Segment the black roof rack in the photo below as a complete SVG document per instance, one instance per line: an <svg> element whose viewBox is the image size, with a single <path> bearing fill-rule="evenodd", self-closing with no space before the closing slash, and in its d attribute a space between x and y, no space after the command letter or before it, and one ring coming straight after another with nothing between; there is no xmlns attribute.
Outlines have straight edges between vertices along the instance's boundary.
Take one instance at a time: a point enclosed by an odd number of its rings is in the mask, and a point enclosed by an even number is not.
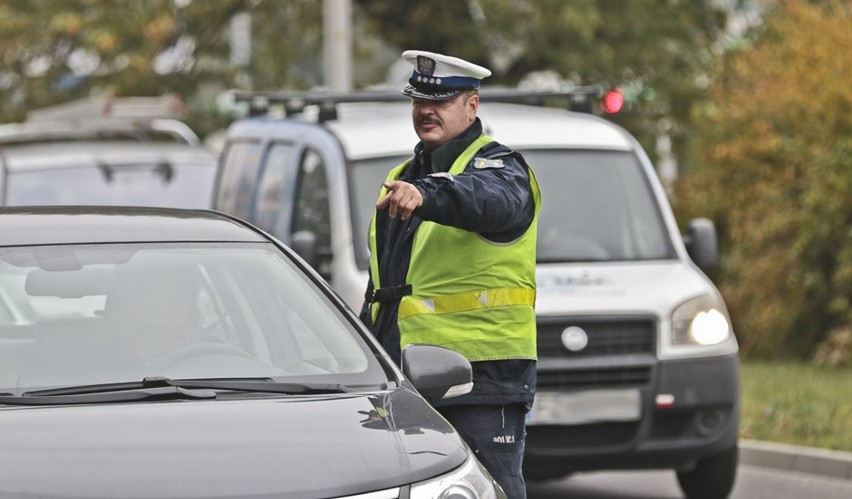
<svg viewBox="0 0 852 499"><path fill-rule="evenodd" d="M234 102L248 102L250 116L266 115L273 107L282 108L286 116L302 112L307 106L319 106L319 122L336 119L336 105L342 103L375 102L394 102L410 99L398 91L384 91L366 90L344 93L320 92L254 91L233 91ZM592 112L594 103L604 94L601 86L575 87L571 90L559 91L533 91L499 87L484 87L480 89L480 99L484 102L506 102L533 105L543 105L556 101L567 101L566 106L570 110L582 112Z"/></svg>

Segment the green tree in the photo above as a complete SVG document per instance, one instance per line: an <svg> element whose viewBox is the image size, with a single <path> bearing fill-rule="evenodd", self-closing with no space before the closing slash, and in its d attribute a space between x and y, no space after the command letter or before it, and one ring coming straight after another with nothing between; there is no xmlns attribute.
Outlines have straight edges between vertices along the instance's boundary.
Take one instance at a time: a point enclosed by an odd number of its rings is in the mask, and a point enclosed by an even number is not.
<svg viewBox="0 0 852 499"><path fill-rule="evenodd" d="M401 49L414 48L452 54L487 66L494 72L486 84L515 86L530 73L548 71L575 85L623 86L627 99L627 112L609 117L636 135L652 156L661 126L673 138L675 149L683 149L690 136L687 121L692 104L705 96L708 73L715 65L714 48L723 35L728 11L716 2L620 0L590 0L586 1L542 0L523 2L500 0L469 0L462 2L426 2L411 0L357 0L369 20L370 29Z"/></svg>
<svg viewBox="0 0 852 499"><path fill-rule="evenodd" d="M229 84L233 71L227 66L228 44L224 33L233 14L252 5L248 0L219 0L215 2L158 0L134 1L106 0L2 0L0 6L0 114L4 122L22 120L27 110L81 98L93 93L142 96L175 93L185 97L192 96L203 83L218 79L223 86Z"/></svg>
<svg viewBox="0 0 852 499"><path fill-rule="evenodd" d="M120 95L154 95L170 91L188 99L196 127L214 126L215 96L227 88L304 89L322 85L322 1L308 0L130 0L0 0L0 117L5 121L20 121L28 109L72 100L98 92ZM676 141L688 136L681 125L691 102L704 92L700 85L726 14L712 2L619 0L510 2L505 0L471 0L452 2L425 2L409 0L354 0L356 86L362 87L383 82L390 66L404 49L415 48L450 53L490 66L495 72L488 84L515 85L532 71L550 71L575 84L624 85L632 112L613 117L637 135L651 153L660 123L670 124ZM252 14L252 55L247 67L234 67L229 58L229 29L232 16L240 11Z"/></svg>
<svg viewBox="0 0 852 499"><path fill-rule="evenodd" d="M252 80L250 88L262 90L290 89L295 90L315 87L323 84L322 59L323 48L322 11L324 2L309 0L269 1L255 3L250 10L252 18L252 56L248 71Z"/></svg>
<svg viewBox="0 0 852 499"><path fill-rule="evenodd" d="M712 99L696 111L693 122L699 138L694 153L696 168L675 185L677 211L683 220L698 214L711 214L719 229L723 258L717 279L730 307L743 352L751 356L810 356L820 342L827 342L837 359L849 358L852 329L852 122L852 95L849 91L852 69L846 55L852 47L852 3L828 2L823 5L785 1L767 14L763 31L754 46L729 56L712 90Z"/></svg>

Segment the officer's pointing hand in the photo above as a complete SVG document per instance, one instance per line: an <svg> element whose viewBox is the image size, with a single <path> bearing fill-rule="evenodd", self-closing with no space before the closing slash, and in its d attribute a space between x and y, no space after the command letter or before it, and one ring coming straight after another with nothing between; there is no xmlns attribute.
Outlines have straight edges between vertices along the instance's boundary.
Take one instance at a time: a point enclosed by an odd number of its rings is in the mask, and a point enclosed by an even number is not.
<svg viewBox="0 0 852 499"><path fill-rule="evenodd" d="M385 181L383 185L389 192L377 202L376 208L380 210L388 208L390 217L395 218L399 214L402 220L407 220L411 215L413 211L423 203L423 199L422 195L417 187L410 183L402 181Z"/></svg>

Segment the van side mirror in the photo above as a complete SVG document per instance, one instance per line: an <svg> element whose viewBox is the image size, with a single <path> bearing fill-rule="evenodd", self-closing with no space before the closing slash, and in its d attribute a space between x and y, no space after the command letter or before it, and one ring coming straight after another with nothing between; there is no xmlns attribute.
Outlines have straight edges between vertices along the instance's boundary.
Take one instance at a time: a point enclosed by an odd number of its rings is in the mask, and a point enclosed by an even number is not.
<svg viewBox="0 0 852 499"><path fill-rule="evenodd" d="M688 223L686 232L683 237L686 248L689 255L695 264L701 269L706 271L715 267L718 260L717 237L714 223L710 220L705 218L698 218L692 220Z"/></svg>
<svg viewBox="0 0 852 499"><path fill-rule="evenodd" d="M472 379L472 368L468 360L456 352L446 348L433 345L411 344L403 348L401 356L402 371L422 396L430 402L466 394L470 392L473 386Z"/></svg>
<svg viewBox="0 0 852 499"><path fill-rule="evenodd" d="M317 238L315 233L311 231L303 231L294 232L291 237L290 247L310 266L316 270L319 259L319 255L317 249Z"/></svg>
<svg viewBox="0 0 852 499"><path fill-rule="evenodd" d="M331 272L330 263L332 256L331 248L322 245L317 236L316 232L305 230L294 232L291 236L291 241L289 245L306 263L320 274L325 280L331 280Z"/></svg>

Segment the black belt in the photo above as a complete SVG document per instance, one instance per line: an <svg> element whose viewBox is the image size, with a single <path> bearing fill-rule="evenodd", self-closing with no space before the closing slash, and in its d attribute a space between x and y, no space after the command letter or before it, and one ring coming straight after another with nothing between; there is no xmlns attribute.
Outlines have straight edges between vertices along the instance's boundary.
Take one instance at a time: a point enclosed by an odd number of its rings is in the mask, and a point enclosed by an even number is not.
<svg viewBox="0 0 852 499"><path fill-rule="evenodd" d="M412 295L412 286L410 285L388 286L374 290L370 301L373 303L377 302L382 303L398 300L405 296Z"/></svg>

